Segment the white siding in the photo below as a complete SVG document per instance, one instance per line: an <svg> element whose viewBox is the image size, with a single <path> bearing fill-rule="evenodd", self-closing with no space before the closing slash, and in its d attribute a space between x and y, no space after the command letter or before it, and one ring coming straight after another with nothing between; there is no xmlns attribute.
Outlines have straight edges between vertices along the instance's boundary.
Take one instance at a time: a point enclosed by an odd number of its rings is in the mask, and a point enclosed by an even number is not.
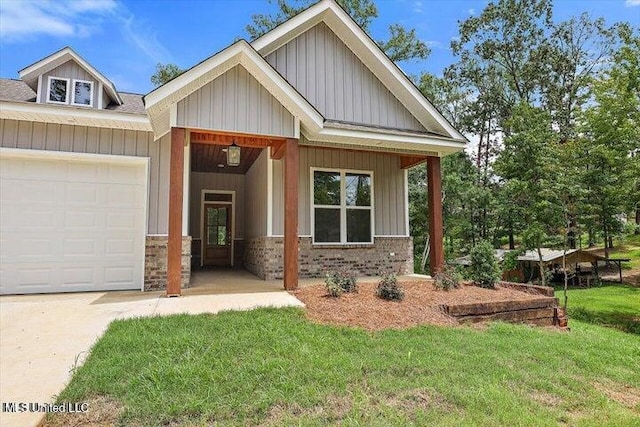
<svg viewBox="0 0 640 427"><path fill-rule="evenodd" d="M383 84L332 31L326 24L320 23L267 56L266 60L284 76L325 118L349 122L403 129L424 131L425 129L415 118Z"/></svg>
<svg viewBox="0 0 640 427"><path fill-rule="evenodd" d="M294 136L294 117L244 68L238 65L179 102L177 106L177 120L178 126L196 128L284 136Z"/></svg>
<svg viewBox="0 0 640 427"><path fill-rule="evenodd" d="M245 238L248 239L267 235L267 174L268 150L264 149L246 174L245 191L245 204L246 208L245 221Z"/></svg>
<svg viewBox="0 0 640 427"><path fill-rule="evenodd" d="M149 234L168 234L168 195L169 183L170 139L168 135L157 141L153 141L153 134L149 132L86 127L0 119L0 147L55 151L64 151L80 153L108 154L146 157L150 157L150 172L148 205L148 225L147 230Z"/></svg>
<svg viewBox="0 0 640 427"><path fill-rule="evenodd" d="M299 180L299 235L311 235L310 218L310 204L311 200L310 187L310 167L348 169L373 171L375 228L373 233L377 236L394 236L407 234L405 223L405 211L407 207L405 201L404 170L400 168L400 160L398 156L379 153L370 153L340 150L300 147ZM283 161L274 161L273 174L273 207L274 211L273 220L273 234L282 236L284 232L283 215L284 210L283 193Z"/></svg>

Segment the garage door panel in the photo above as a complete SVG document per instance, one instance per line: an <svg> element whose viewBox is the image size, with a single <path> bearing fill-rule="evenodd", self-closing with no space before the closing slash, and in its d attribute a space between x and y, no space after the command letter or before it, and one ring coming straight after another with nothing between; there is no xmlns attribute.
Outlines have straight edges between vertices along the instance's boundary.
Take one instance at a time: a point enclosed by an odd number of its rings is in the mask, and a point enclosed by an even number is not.
<svg viewBox="0 0 640 427"><path fill-rule="evenodd" d="M0 204L0 293L34 293L134 289L140 289L143 282L147 192L147 169L143 162L122 163L99 156L86 155L68 160L58 156L54 159L36 159L28 157L5 155L6 149L0 157Z"/></svg>

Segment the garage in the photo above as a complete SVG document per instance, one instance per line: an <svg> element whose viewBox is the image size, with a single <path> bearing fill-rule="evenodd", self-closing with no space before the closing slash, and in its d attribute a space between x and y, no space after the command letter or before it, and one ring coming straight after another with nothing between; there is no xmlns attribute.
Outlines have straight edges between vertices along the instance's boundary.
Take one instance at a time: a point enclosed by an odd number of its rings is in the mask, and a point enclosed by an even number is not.
<svg viewBox="0 0 640 427"><path fill-rule="evenodd" d="M0 294L20 294L143 289L148 185L148 159L139 157L68 153L1 148L0 153Z"/></svg>

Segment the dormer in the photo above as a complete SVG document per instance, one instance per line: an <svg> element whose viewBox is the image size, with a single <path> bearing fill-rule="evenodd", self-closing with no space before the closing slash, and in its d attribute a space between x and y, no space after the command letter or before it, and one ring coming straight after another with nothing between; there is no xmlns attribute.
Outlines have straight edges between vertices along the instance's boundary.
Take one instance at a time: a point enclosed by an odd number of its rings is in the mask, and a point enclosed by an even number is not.
<svg viewBox="0 0 640 427"><path fill-rule="evenodd" d="M36 94L36 103L63 105L82 108L104 109L111 104L122 105L123 102L113 83L69 47L65 47L59 51L25 68L19 72L20 79L30 87Z"/></svg>

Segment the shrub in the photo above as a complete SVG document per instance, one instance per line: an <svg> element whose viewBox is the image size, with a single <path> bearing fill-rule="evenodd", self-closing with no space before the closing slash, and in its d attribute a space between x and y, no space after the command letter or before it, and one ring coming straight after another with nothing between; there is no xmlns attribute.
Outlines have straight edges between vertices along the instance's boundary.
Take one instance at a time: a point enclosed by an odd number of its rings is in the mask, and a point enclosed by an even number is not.
<svg viewBox="0 0 640 427"><path fill-rule="evenodd" d="M494 250L491 244L486 241L482 241L473 247L470 252L471 263L470 268L470 276L475 285L486 288L494 288L496 283L500 278L501 272L496 258L494 254Z"/></svg>
<svg viewBox="0 0 640 427"><path fill-rule="evenodd" d="M443 290L448 291L452 289L455 289L460 287L461 276L454 266L447 264L443 268L435 274L434 279L433 287L437 290Z"/></svg>
<svg viewBox="0 0 640 427"><path fill-rule="evenodd" d="M396 274L384 274L382 278L378 285L376 294L379 297L386 300L397 301L403 300L404 296L404 292L401 286L398 284Z"/></svg>
<svg viewBox="0 0 640 427"><path fill-rule="evenodd" d="M329 273L325 279L325 286L329 294L334 297L338 297L344 292L357 292L357 288L356 277L351 273L342 269L341 271Z"/></svg>
<svg viewBox="0 0 640 427"><path fill-rule="evenodd" d="M330 296L336 298L338 297L344 292L342 288L329 277L331 276L327 276L325 280L325 287L329 295Z"/></svg>

